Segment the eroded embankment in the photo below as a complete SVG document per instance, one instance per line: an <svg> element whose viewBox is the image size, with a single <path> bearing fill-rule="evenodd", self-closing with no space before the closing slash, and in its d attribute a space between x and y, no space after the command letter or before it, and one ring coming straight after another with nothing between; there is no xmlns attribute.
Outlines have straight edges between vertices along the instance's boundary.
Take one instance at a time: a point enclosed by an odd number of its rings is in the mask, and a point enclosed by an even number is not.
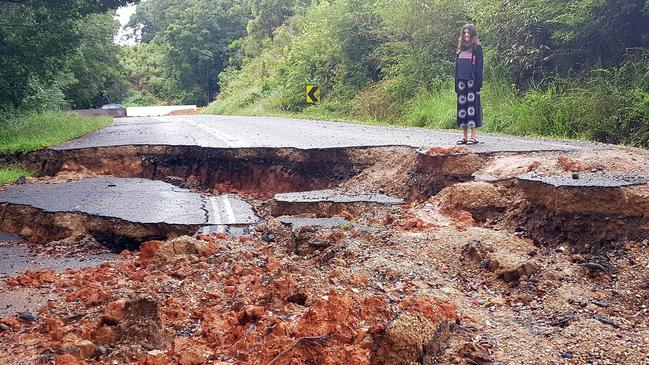
<svg viewBox="0 0 649 365"><path fill-rule="evenodd" d="M642 241L649 233L649 189L648 185L610 187L556 186L543 182L525 180L515 177L495 182L473 182L457 184L444 189L435 199L443 206L449 206L470 212L474 220L482 226L509 230L515 232L520 236L532 239L540 246L555 246L567 243L586 249L594 244L606 244L628 240Z"/></svg>
<svg viewBox="0 0 649 365"><path fill-rule="evenodd" d="M351 213L356 217L364 212L384 217L387 210L370 203L294 202L269 199L280 193L330 189L349 194L382 193L405 199L409 203L416 204L432 199L441 191L444 205L457 207L470 212L477 223L485 226L510 229L543 245L597 243L643 238L649 231L649 205L644 180L617 183L617 177L633 166L624 160L624 152L585 152L474 153L464 148L433 148L425 153L409 147L363 147L302 150L293 148L256 148L220 149L191 146L119 146L68 150L43 150L23 157L23 162L44 176L78 174L83 176L106 175L160 180L210 193L233 192L247 197L261 199L261 218L286 214L311 214L321 217ZM549 181L529 179L530 172L538 173ZM562 183L548 182L557 175ZM264 202L270 202L270 209L264 209ZM600 185L603 179L612 183ZM612 160L611 168L605 165Z"/></svg>
<svg viewBox="0 0 649 365"><path fill-rule="evenodd" d="M302 150L287 148L272 149L264 148L220 149L189 146L126 146L122 147L106 147L76 150L49 150L30 155L28 159L28 166L35 168L42 174L51 176L63 171L127 177L137 177L167 181L192 187L214 189L220 192L233 192L268 197L280 192L284 192L314 190L335 187L374 163L373 158L378 152L374 149L338 149Z"/></svg>
<svg viewBox="0 0 649 365"><path fill-rule="evenodd" d="M0 204L0 231L16 234L32 242L49 242L80 235L90 235L98 242L118 252L124 249L138 249L141 243L150 240L174 238L183 235L193 235L202 225L130 222L123 219L101 216L78 212L49 212L29 206L14 204Z"/></svg>
<svg viewBox="0 0 649 365"><path fill-rule="evenodd" d="M273 148L208 148L193 146L119 146L66 150L43 150L24 156L23 161L27 166L45 176L52 176L62 172L73 172L85 174L110 175L118 177L137 177L160 180L192 187L214 189L220 192L235 192L268 198L278 193L316 190L339 187L367 191L366 189L381 189L409 200L426 198L452 183L471 180L471 174L486 162L486 155L454 153L450 154L425 155L410 147L364 147L317 149Z"/></svg>

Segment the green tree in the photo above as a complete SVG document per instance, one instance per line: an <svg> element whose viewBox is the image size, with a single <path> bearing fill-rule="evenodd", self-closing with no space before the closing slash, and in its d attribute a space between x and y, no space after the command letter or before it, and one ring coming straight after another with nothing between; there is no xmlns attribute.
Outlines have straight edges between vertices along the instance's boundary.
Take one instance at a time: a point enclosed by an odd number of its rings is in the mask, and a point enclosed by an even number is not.
<svg viewBox="0 0 649 365"><path fill-rule="evenodd" d="M443 0L432 2L422 2L415 0L386 0L380 2L378 10L383 20L383 26L379 31L383 39L379 50L381 62L381 70L386 78L402 78L411 80L404 86L404 93L412 95L417 87L427 87L429 82L440 76L451 74L453 57L455 50L460 29L468 20L466 15L469 11L466 2Z"/></svg>
<svg viewBox="0 0 649 365"><path fill-rule="evenodd" d="M251 7L252 17L247 25L247 31L250 36L257 40L263 40L272 37L274 30L286 22L286 20L297 12L303 11L311 4L312 0L251 0Z"/></svg>
<svg viewBox="0 0 649 365"><path fill-rule="evenodd" d="M123 100L127 95L128 87L125 80L124 69L118 58L119 47L112 41L119 27L118 23L110 12L103 14L91 14L78 23L78 29L83 35L79 46L68 59L67 66L72 79L63 92L73 108L85 108L98 107L106 103Z"/></svg>
<svg viewBox="0 0 649 365"><path fill-rule="evenodd" d="M64 69L70 53L78 47L83 36L78 30L77 22L84 16L92 13L103 12L134 2L125 0L92 1L74 0L49 1L45 0L25 0L21 1L0 1L0 12L2 16L0 23L0 109L9 109L24 108L27 100L37 98L39 92L55 93L55 85L60 77L60 70Z"/></svg>
<svg viewBox="0 0 649 365"><path fill-rule="evenodd" d="M140 3L137 7L136 11L130 19L126 29L131 29L131 36L137 41L143 43L150 43L157 37L159 38L173 20L177 18L183 10L192 4L193 0L150 0Z"/></svg>
<svg viewBox="0 0 649 365"><path fill-rule="evenodd" d="M503 61L511 65L514 78L520 86L543 80L553 75L567 75L594 67L608 67L620 65L624 60L624 55L628 48L649 46L649 13L642 9L647 2L640 0L542 0L496 1L480 1L484 13L476 18L484 30L489 44L494 47Z"/></svg>
<svg viewBox="0 0 649 365"><path fill-rule="evenodd" d="M249 0L184 0L180 1L158 0L149 0L139 6L134 17L129 24L139 36L142 42L155 42L166 45L167 74L173 80L171 84L177 99L184 102L206 105L211 100L211 96L219 90L218 75L226 68L231 51L230 44L245 35L246 25L250 18Z"/></svg>
<svg viewBox="0 0 649 365"><path fill-rule="evenodd" d="M149 43L143 43L133 46L123 46L119 53L120 62L125 69L125 73L126 79L130 86L134 98L139 100L143 98L149 102L152 100L146 97L147 95L152 96L156 99L174 102L178 96L175 93L176 87L174 81L171 77L169 70L167 56L169 46L165 43L151 42Z"/></svg>

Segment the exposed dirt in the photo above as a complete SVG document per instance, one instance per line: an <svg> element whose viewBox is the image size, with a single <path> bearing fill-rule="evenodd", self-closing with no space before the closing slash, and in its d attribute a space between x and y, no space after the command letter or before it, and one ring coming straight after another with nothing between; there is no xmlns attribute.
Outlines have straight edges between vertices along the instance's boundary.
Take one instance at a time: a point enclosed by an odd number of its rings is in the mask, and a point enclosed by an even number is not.
<svg viewBox="0 0 649 365"><path fill-rule="evenodd" d="M257 227L254 234L232 241L218 235L150 245L139 255L126 252L117 260L93 269L71 270L61 273L27 274L7 282L17 288L37 286L61 298L40 309L36 323L5 316L0 322L11 328L0 334L0 363L36 363L40 357L50 362L68 352L81 359L80 352L65 350L69 347L81 348L84 340L92 343L94 351L84 360L88 363L204 363L211 362L268 364L293 363L351 364L392 363L389 359L413 359L411 363L568 363L643 363L649 347L649 319L646 306L649 271L649 246L628 242L607 250L594 250L588 254L572 253L570 248L546 249L514 234L467 225L431 228L420 232L392 229L390 224L374 234L359 225L314 232L302 245L316 245L295 255L281 223L273 220ZM141 293L150 296L149 308L158 307L159 322L151 312L133 317L144 323L137 326L124 324L129 315L119 311ZM155 344L125 338L122 331L144 326L148 338L160 338ZM49 329L48 324L62 322L60 329ZM395 218L397 222L409 209L402 209Z"/></svg>
<svg viewBox="0 0 649 365"><path fill-rule="evenodd" d="M25 163L42 174L52 176L64 171L86 174L112 175L119 177L138 177L161 180L190 187L207 189L222 193L236 193L266 198L272 197L276 193L330 188L336 186L371 166L380 162L380 157L395 150L401 150L414 156L415 152L409 149L371 148L348 149L336 148L321 150L300 150L288 148L222 149L182 146L124 146L62 151L44 150L27 156Z"/></svg>
<svg viewBox="0 0 649 365"><path fill-rule="evenodd" d="M595 151L580 151L568 153L562 152L538 152L522 154L518 153L497 154L493 155L491 161L480 169L477 175L486 175L497 178L506 178L533 171L541 175L554 175L569 172L584 172L596 174L646 174L646 164L649 160L649 152L641 149L626 147L617 147L613 149L607 149Z"/></svg>
<svg viewBox="0 0 649 365"><path fill-rule="evenodd" d="M173 116L174 115L194 115L198 114L198 110L194 109L183 109L181 110L176 110L171 112L165 115Z"/></svg>
<svg viewBox="0 0 649 365"><path fill-rule="evenodd" d="M119 258L98 267L61 272L33 271L6 280L6 295L32 290L51 297L38 311L38 318L11 316L0 318L0 363L15 364L208 364L638 364L649 363L649 189L644 182L649 152L628 148L576 153L473 154L463 148L435 149L423 153L401 147L302 151L293 149L211 150L192 148L145 146L42 153L41 172L57 176L29 179L59 181L97 174L165 179L206 193L238 192L249 199L265 222L253 227L252 232L235 239L219 234L145 242L138 253L123 252ZM37 212L5 206L1 227L35 239L93 233L78 227L98 225L78 215L44 219ZM271 197L274 193L325 188L347 193L385 193L408 200L407 205L383 207L335 204L277 208ZM308 217L342 216L350 223L327 227L310 226L293 228L274 216L287 213ZM532 173L542 177L622 181L626 183L591 186L560 184L520 177ZM130 230L117 225L115 238ZM144 234L138 239L158 238Z"/></svg>
<svg viewBox="0 0 649 365"><path fill-rule="evenodd" d="M5 204L0 204L0 231L12 233L19 235L30 241L39 243L73 239L80 236L88 236L92 239L112 249L120 251L125 248L137 249L142 242L155 239L174 238L181 235L192 234L201 226L167 224L161 223L134 223L115 218L103 217L77 212L73 213L63 212L46 212L36 208L21 205Z"/></svg>

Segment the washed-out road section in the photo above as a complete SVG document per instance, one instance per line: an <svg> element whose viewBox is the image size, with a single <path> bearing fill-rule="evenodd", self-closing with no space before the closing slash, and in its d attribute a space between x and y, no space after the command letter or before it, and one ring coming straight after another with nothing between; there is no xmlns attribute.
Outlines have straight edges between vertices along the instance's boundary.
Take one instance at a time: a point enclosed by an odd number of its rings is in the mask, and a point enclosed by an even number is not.
<svg viewBox="0 0 649 365"><path fill-rule="evenodd" d="M369 125L268 117L182 115L177 116L118 118L110 126L52 148L59 152L70 152L101 147L144 146L190 146L205 149L281 149L318 150L375 147L403 146L427 151L430 147L452 147L460 136L460 131L436 131L419 128ZM11 187L0 192L0 204L30 207L48 213L82 213L98 217L117 218L125 222L140 224L158 224L196 226L215 226L222 231L225 226L246 226L255 224L258 220L250 205L234 195L207 196L163 182L137 178L100 177L55 184L29 184ZM571 151L607 149L613 146L592 143L490 135L481 135L481 144L465 147L473 154L536 152L541 151ZM316 198L322 200L321 193L287 189L298 193L275 196L277 212L295 210L293 205L306 204L327 206L328 211L338 211L333 206L342 203L352 206L360 196L350 196L351 201L337 202L341 197L334 194L323 201L310 201ZM400 200L372 202L380 205L401 204ZM234 179L247 172L231 173ZM210 173L194 169L192 173ZM105 156L96 155L97 163ZM332 167L323 164L322 170ZM233 164L231 168L236 169L239 165ZM218 161L224 165L229 161Z"/></svg>
<svg viewBox="0 0 649 365"><path fill-rule="evenodd" d="M249 225L256 222L257 218L249 205L234 195L205 196L164 182L144 179L103 177L56 184L31 184L13 187L0 193L0 202L13 204L30 206L50 213L65 212L79 212L97 216L116 218L135 223L161 223L183 225Z"/></svg>

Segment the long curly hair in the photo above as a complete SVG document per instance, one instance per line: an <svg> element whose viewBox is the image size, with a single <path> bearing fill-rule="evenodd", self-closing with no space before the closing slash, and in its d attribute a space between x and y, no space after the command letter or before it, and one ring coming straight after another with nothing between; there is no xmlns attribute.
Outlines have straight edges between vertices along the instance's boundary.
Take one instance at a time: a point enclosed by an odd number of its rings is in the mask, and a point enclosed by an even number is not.
<svg viewBox="0 0 649 365"><path fill-rule="evenodd" d="M464 50L472 50L481 45L480 41L477 35L477 28L472 24L467 24L462 27L460 34L458 42L457 54ZM463 35L465 31L469 31L471 38L469 42L465 42Z"/></svg>

